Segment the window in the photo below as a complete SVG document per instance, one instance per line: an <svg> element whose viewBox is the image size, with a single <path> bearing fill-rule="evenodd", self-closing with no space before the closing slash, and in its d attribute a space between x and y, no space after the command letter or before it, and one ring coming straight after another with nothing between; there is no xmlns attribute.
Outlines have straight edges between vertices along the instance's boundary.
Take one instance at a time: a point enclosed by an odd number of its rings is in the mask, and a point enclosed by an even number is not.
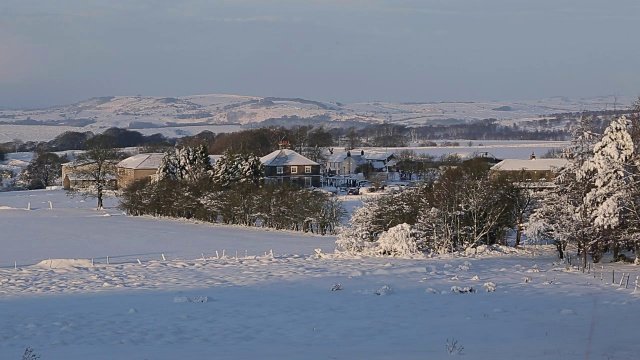
<svg viewBox="0 0 640 360"><path fill-rule="evenodd" d="M305 187L311 187L312 185L312 178L310 177L305 177Z"/></svg>
<svg viewBox="0 0 640 360"><path fill-rule="evenodd" d="M312 167L310 166L305 166L305 174L311 174L312 170Z"/></svg>
<svg viewBox="0 0 640 360"><path fill-rule="evenodd" d="M282 166L278 166L276 169L277 174L283 174L283 168Z"/></svg>
<svg viewBox="0 0 640 360"><path fill-rule="evenodd" d="M297 166L291 166L291 174L297 174Z"/></svg>

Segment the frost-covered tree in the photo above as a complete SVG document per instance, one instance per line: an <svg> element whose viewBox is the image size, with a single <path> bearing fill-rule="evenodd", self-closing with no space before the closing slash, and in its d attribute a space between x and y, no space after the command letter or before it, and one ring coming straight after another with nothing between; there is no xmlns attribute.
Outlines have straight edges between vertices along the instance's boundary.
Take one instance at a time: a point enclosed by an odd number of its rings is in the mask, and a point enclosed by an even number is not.
<svg viewBox="0 0 640 360"><path fill-rule="evenodd" d="M634 146L631 136L628 131L628 122L625 116L613 121L606 129L600 141L595 144L592 157L583 164L581 174L590 174L593 178L593 185L586 195L584 200L592 210L590 215L594 225L601 229L602 235L612 229L616 229L621 223L626 203L628 199L629 187L631 180L631 161L634 151ZM613 239L600 239L599 247L606 245L613 245L615 259L618 255L619 243Z"/></svg>
<svg viewBox="0 0 640 360"><path fill-rule="evenodd" d="M640 97L632 105L627 119L629 123L628 129L633 143L634 151L631 157L629 170L630 172L630 180L627 189L627 195L625 199L624 219L625 221L624 228L625 232L624 237L630 241L635 248L636 258L635 263L640 265Z"/></svg>
<svg viewBox="0 0 640 360"><path fill-rule="evenodd" d="M441 175L439 181L433 186L432 199L427 207L423 207L418 228L429 234L433 234L431 221L436 221L446 228L436 229L451 237L442 241L446 244L437 244L438 251L442 251L448 246L455 250L464 250L474 247L483 242L491 244L502 238L505 227L512 226L513 220L509 217L512 203L509 199L509 192L512 186L502 178L492 178L489 174L487 163L478 159L466 162L457 167L448 169Z"/></svg>
<svg viewBox="0 0 640 360"><path fill-rule="evenodd" d="M627 130L628 122L624 116L612 121L605 131L601 139L593 148L593 156L585 161L582 165L582 169L578 173L578 180L582 180L584 176L592 176L594 182L585 197L585 202L589 203L593 211L591 215L595 225L604 228L616 228L620 223L624 200L627 193L627 186L630 180L630 166L629 161L634 153L634 146L630 135Z"/></svg>
<svg viewBox="0 0 640 360"><path fill-rule="evenodd" d="M419 216L417 223L419 234L424 244L422 247L429 249L436 254L443 254L455 251L455 225L454 221L455 217L450 212L434 207L423 209Z"/></svg>
<svg viewBox="0 0 640 360"><path fill-rule="evenodd" d="M414 256L414 255L422 253L418 245L418 232L411 226L405 223L395 226L382 233L377 241L377 246L376 250L383 255L388 255L404 257Z"/></svg>
<svg viewBox="0 0 640 360"><path fill-rule="evenodd" d="M568 243L577 243L580 223L575 221L574 216L576 209L568 194L555 188L544 192L541 197L543 199L524 224L524 234L535 243L540 243L553 242L556 247L560 259L564 259Z"/></svg>
<svg viewBox="0 0 640 360"><path fill-rule="evenodd" d="M583 257L583 263L586 267L588 253L596 254L599 229L593 224L592 217L594 206L585 200L594 185L594 171L586 167L586 163L593 157L593 149L600 136L593 131L593 119L589 117L582 117L573 132L573 138L571 144L563 151L568 161L567 165L558 172L553 181L555 187L548 191L541 202L541 206L534 213L528 223L529 233L534 230L539 234L548 234L553 237L557 244L560 256L563 257L567 244L575 244Z"/></svg>
<svg viewBox="0 0 640 360"><path fill-rule="evenodd" d="M349 220L349 226L339 228L336 243L339 249L348 252L359 252L370 246L384 230L384 224L380 221L382 210L377 199L363 199L363 207L355 207Z"/></svg>
<svg viewBox="0 0 640 360"><path fill-rule="evenodd" d="M207 176L211 166L206 146L200 145L195 148L188 147L176 148L165 153L161 162L158 172L159 179L164 180L168 179L170 180L185 181L190 183L194 183Z"/></svg>
<svg viewBox="0 0 640 360"><path fill-rule="evenodd" d="M227 188L233 185L240 184L244 184L258 186L264 181L264 168L258 157L252 154L236 154L229 152L225 152L225 154L215 162L212 171L212 181L223 188Z"/></svg>

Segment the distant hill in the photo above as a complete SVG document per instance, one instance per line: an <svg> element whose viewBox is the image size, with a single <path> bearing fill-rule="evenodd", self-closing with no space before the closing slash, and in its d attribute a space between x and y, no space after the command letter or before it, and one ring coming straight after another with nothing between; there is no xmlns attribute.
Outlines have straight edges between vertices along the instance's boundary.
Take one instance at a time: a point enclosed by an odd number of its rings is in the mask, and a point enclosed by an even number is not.
<svg viewBox="0 0 640 360"><path fill-rule="evenodd" d="M219 94L175 97L113 96L94 98L74 104L35 110L10 110L0 107L0 126L34 126L59 127L69 130L99 132L110 127L130 128L149 133L159 131L163 128L178 128L231 125L238 127L252 127L265 125L312 124L322 123L331 126L351 126L358 123L377 123L388 122L410 126L462 122L493 118L500 122L511 123L541 119L550 114L610 110L616 105L618 109L628 107L634 99L609 96L586 99L571 99L562 97L525 101L455 102L414 102L410 103L366 102L345 104L297 98L261 97ZM5 136L19 136L13 127L12 133Z"/></svg>

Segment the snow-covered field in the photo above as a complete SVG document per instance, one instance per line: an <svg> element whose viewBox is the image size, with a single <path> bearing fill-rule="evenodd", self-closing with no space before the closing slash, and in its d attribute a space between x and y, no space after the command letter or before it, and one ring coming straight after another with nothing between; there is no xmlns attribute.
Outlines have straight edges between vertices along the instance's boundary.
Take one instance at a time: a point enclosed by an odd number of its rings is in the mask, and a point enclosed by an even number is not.
<svg viewBox="0 0 640 360"><path fill-rule="evenodd" d="M414 146L398 148L369 148L366 150L386 151L388 152L399 153L406 150L413 151L417 154L427 154L437 158L444 155L456 154L463 158L471 157L477 154L486 152L494 156L499 159L528 159L532 153L539 157L543 156L550 150L563 148L569 145L569 141L544 141L522 140L522 141L510 140L498 141L500 140L478 141L460 140L454 141L449 142L458 142L460 146L450 146L444 147L440 146L434 147L426 147Z"/></svg>
<svg viewBox="0 0 640 360"><path fill-rule="evenodd" d="M604 273L585 274L556 261L552 250L544 248L482 252L476 255L417 259L373 258L346 258L332 254L334 237L213 225L184 221L123 216L111 198L105 211L94 211L95 201L66 197L62 190L0 193L0 359L19 359L28 345L45 359L445 359L455 355L473 359L637 359L640 355L636 317L640 309L640 291L634 292L633 283L639 267L605 264ZM632 273L629 289L612 283L611 271ZM461 352L444 346L455 339ZM455 292L471 286L476 292Z"/></svg>

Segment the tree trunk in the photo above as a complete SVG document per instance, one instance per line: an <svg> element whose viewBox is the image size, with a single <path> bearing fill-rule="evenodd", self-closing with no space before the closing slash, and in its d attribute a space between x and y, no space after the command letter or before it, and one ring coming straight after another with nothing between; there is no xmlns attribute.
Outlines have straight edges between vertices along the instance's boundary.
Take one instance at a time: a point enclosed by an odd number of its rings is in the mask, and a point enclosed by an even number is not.
<svg viewBox="0 0 640 360"><path fill-rule="evenodd" d="M102 210L103 208L103 194L102 189L99 188L97 191L97 210Z"/></svg>
<svg viewBox="0 0 640 360"><path fill-rule="evenodd" d="M518 212L517 221L517 231L516 236L515 247L517 247L519 246L521 241L522 227L523 214L522 212Z"/></svg>

